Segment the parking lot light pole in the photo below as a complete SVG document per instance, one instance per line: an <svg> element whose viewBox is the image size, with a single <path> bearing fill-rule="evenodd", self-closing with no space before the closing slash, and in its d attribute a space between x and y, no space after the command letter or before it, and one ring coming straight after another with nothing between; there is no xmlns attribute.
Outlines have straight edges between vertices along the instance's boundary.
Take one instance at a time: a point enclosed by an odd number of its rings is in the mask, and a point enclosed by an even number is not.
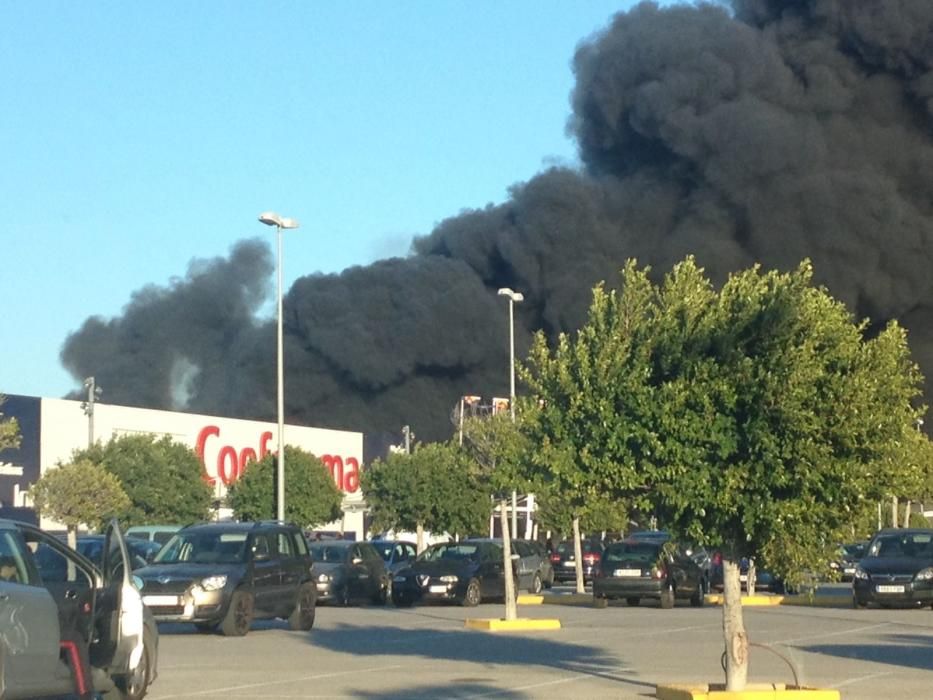
<svg viewBox="0 0 933 700"><path fill-rule="evenodd" d="M515 382L515 353L514 330L514 304L524 301L523 294L516 292L509 288L501 288L497 291L499 296L506 296L509 301L509 327L510 349L510 414L513 424L515 420L515 403L516 399ZM512 515L511 519L512 535L516 537L517 529L517 494L513 489L512 496Z"/></svg>
<svg viewBox="0 0 933 700"><path fill-rule="evenodd" d="M276 227L277 235L277 393L277 431L276 506L276 518L280 521L285 521L285 484L284 399L283 314L283 280L282 229L297 229L299 225L296 220L282 216L270 211L260 214L259 221L267 225Z"/></svg>

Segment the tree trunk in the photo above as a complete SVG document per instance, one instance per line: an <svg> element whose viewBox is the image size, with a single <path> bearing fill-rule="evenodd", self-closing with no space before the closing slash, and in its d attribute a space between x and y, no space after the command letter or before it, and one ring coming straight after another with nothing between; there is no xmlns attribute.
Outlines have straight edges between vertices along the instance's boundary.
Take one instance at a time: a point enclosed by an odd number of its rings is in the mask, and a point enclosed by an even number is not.
<svg viewBox="0 0 933 700"><path fill-rule="evenodd" d="M742 691L747 684L748 660L748 642L743 619L741 597L740 566L734 559L724 557L722 562L724 586L723 595L723 630L726 650L725 661L726 691Z"/></svg>
<svg viewBox="0 0 933 700"><path fill-rule="evenodd" d="M416 524L416 549L419 554L425 549L424 542L424 527L422 522L418 521Z"/></svg>
<svg viewBox="0 0 933 700"><path fill-rule="evenodd" d="M579 517L575 516L572 522L573 532L574 548L576 583L576 593L585 593L585 588L583 572L583 564L582 549L580 529L580 522Z"/></svg>
<svg viewBox="0 0 933 700"><path fill-rule="evenodd" d="M516 593L513 575L513 564L511 556L511 539L508 518L506 512L506 502L503 498L501 502L500 515L500 523L502 531L503 549L503 569L505 580L505 620L517 620L516 597Z"/></svg>
<svg viewBox="0 0 933 700"><path fill-rule="evenodd" d="M908 498L905 507L905 511L903 523L903 528L910 528L909 520L910 522L911 502Z"/></svg>
<svg viewBox="0 0 933 700"><path fill-rule="evenodd" d="M73 550L77 550L77 526L68 526L66 538L68 546ZM74 562L69 559L67 563L67 580L71 582L76 581L76 568Z"/></svg>
<svg viewBox="0 0 933 700"><path fill-rule="evenodd" d="M747 572L747 581L746 586L747 594L751 596L756 594L757 576L757 568L754 558L749 558L749 562Z"/></svg>
<svg viewBox="0 0 933 700"><path fill-rule="evenodd" d="M892 496L891 513L891 520L893 529L898 527L898 500L897 496Z"/></svg>

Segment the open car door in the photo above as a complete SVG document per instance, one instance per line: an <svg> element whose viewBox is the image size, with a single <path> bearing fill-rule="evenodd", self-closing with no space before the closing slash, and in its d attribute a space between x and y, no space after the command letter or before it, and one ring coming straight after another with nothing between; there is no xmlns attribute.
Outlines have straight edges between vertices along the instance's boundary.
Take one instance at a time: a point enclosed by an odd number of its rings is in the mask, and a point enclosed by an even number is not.
<svg viewBox="0 0 933 700"><path fill-rule="evenodd" d="M132 560L123 535L116 520L112 520L107 527L103 563L103 572L105 590L104 601L98 600L99 617L98 622L99 640L98 649L92 650L92 657L102 654L109 657L110 676L132 676L141 662L144 651L144 613L141 595L133 582L131 564Z"/></svg>

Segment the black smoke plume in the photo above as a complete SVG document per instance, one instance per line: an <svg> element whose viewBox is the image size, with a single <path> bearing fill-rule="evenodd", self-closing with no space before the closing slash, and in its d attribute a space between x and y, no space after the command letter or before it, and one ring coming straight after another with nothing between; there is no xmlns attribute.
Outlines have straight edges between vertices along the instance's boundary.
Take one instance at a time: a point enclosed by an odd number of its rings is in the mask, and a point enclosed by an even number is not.
<svg viewBox="0 0 933 700"><path fill-rule="evenodd" d="M408 423L422 439L450 435L449 412L462 394L508 396L508 315L497 288L510 286L526 296L516 308L518 355L526 349L530 332L540 327L550 334L576 329L584 318L593 283L614 277L625 259L632 256L662 272L689 253L695 254L715 280L758 261L771 268L793 269L804 256L813 259L817 278L858 315L880 323L896 317L910 329L912 349L925 374L933 377L933 303L930 296L933 261L933 2L924 0L737 0L730 8L714 5L659 7L647 2L615 17L603 31L580 44L573 61L576 80L568 129L578 142L582 169L552 168L513 188L508 202L451 217L415 243L410 257L299 279L285 297L287 418L298 423L368 431L395 430ZM93 318L67 340L61 359L77 380L93 373L114 403L271 419L274 415L275 322L255 320L270 287L270 252L261 242L243 242L226 259L194 264L185 280L137 292L121 317L108 321Z"/></svg>

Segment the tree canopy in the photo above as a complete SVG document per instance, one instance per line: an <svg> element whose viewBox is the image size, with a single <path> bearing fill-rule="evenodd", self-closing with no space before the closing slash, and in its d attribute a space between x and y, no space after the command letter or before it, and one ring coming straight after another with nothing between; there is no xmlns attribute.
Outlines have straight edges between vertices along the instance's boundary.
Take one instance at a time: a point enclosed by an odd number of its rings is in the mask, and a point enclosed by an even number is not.
<svg viewBox="0 0 933 700"><path fill-rule="evenodd" d="M490 511L489 492L462 451L450 443L417 444L413 453L391 453L383 460L377 460L362 474L361 485L365 498L370 507L375 528L384 530L397 529L416 531L420 527L435 532L468 535L482 530Z"/></svg>
<svg viewBox="0 0 933 700"><path fill-rule="evenodd" d="M0 450L19 447L21 438L20 436L18 423L15 418L6 419L1 411L0 414ZM7 398L0 393L0 409Z"/></svg>
<svg viewBox="0 0 933 700"><path fill-rule="evenodd" d="M169 436L159 437L147 434L133 434L116 437L106 443L99 442L88 448L75 451L73 461L85 459L103 466L118 478L130 501L128 508L120 514L121 522L128 526L158 523L187 523L204 519L208 516L213 497L211 489L202 479L202 465L196 453L186 445L173 441Z"/></svg>
<svg viewBox="0 0 933 700"><path fill-rule="evenodd" d="M867 502L917 487L926 468L917 457L927 439L915 429L924 408L917 405L922 379L909 354L905 332L895 322L869 338L867 322L855 323L843 305L812 284L812 269L807 261L792 273L763 272L757 267L731 276L719 293L689 257L655 286L633 260L624 268L622 292L596 287L587 323L574 338L563 334L552 351L542 333L535 338L523 377L533 392L526 420L532 440L542 446L532 470L555 490L583 501L603 493L630 500L639 510L656 513L661 524L695 541L724 548L736 556L761 556L771 568L788 575L823 566L832 546L849 536L856 511Z"/></svg>
<svg viewBox="0 0 933 700"><path fill-rule="evenodd" d="M341 505L343 496L334 482L333 478L319 458L297 447L285 446L285 518L301 527L312 527L334 521L342 517ZM238 518L244 520L257 520L274 519L276 515L276 455L270 452L260 461L251 463L238 480L229 487L227 497L230 506Z"/></svg>
<svg viewBox="0 0 933 700"><path fill-rule="evenodd" d="M84 458L47 471L29 490L36 507L43 516L51 518L63 524L71 531L76 531L82 524L96 530L101 529L110 519L124 513L130 505L130 500L117 477L109 472L102 466Z"/></svg>

